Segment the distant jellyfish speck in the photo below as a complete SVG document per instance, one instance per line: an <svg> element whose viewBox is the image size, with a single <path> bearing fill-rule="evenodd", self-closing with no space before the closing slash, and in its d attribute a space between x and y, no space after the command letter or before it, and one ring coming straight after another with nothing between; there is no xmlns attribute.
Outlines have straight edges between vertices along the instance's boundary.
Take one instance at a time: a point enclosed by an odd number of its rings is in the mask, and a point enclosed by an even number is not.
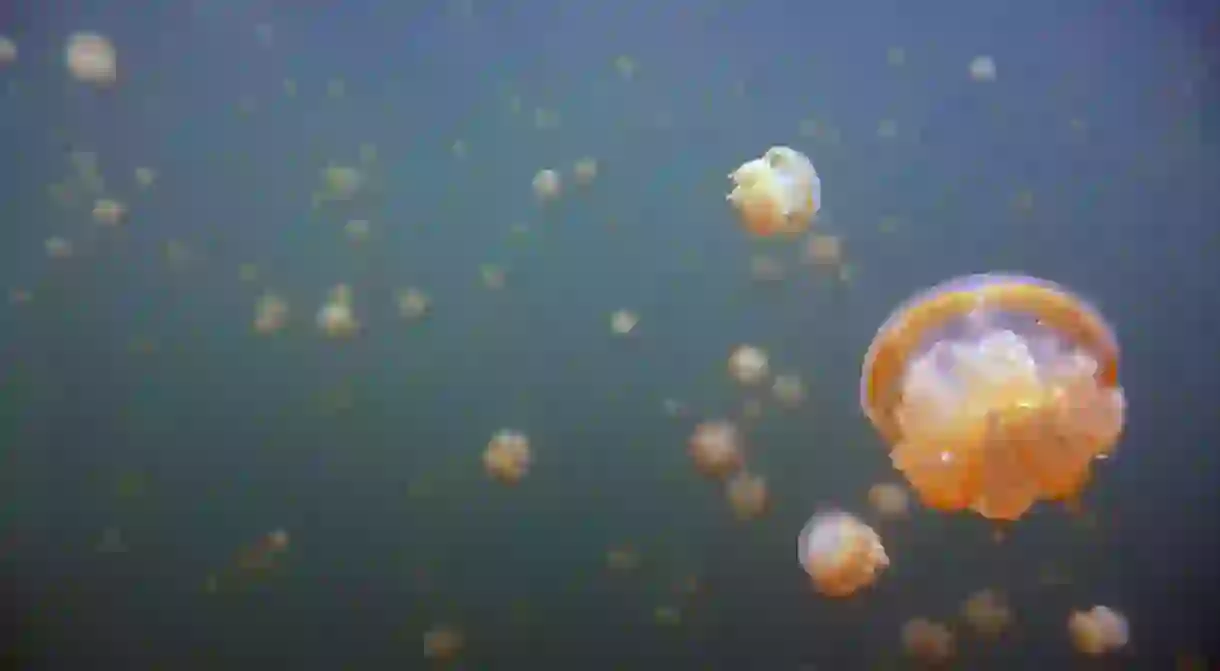
<svg viewBox="0 0 1220 671"><path fill-rule="evenodd" d="M821 181L813 165L807 156L791 148L778 146L770 148L762 157L744 163L729 175L734 187L726 198L735 209L744 228L753 235L764 237L795 235L806 230L821 207Z"/></svg>
<svg viewBox="0 0 1220 671"><path fill-rule="evenodd" d="M953 279L921 293L896 310L878 332L865 358L860 397L864 412L891 448L891 460L927 506L944 511L971 510L989 519L1016 520L1038 500L1068 501L1087 484L1093 460L1110 454L1122 431L1126 403L1117 379L1118 345L1111 329L1095 310L1060 286L1050 282L1020 275L984 274Z"/></svg>

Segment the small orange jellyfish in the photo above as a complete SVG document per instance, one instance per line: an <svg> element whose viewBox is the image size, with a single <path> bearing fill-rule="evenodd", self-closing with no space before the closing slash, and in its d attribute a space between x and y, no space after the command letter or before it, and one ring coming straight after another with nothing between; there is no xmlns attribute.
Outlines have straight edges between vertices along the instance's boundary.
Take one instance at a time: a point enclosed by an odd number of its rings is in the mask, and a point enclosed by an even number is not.
<svg viewBox="0 0 1220 671"><path fill-rule="evenodd" d="M901 631L903 648L909 656L926 664L938 664L946 662L954 655L955 645L953 633L943 624L922 618L915 618L905 623Z"/></svg>
<svg viewBox="0 0 1220 671"><path fill-rule="evenodd" d="M868 497L870 504L879 515L884 518L898 518L905 517L909 512L909 494L904 486L894 483L878 483L869 488Z"/></svg>
<svg viewBox="0 0 1220 671"><path fill-rule="evenodd" d="M815 587L822 594L832 597L845 597L874 582L880 572L889 565L889 560L876 532L852 515L844 512L835 511L817 513L807 523L798 537L798 560L812 579Z"/></svg>
<svg viewBox="0 0 1220 671"><path fill-rule="evenodd" d="M972 510L989 519L1016 520L1037 500L1070 500L1088 482L1092 460L1109 455L1123 429L1125 398L1117 382L1118 344L1109 326L1090 306L1052 282L1017 275L981 274L954 279L919 294L898 309L879 330L864 360L860 400L867 416L891 448L891 459L927 506L941 510Z"/></svg>
<svg viewBox="0 0 1220 671"><path fill-rule="evenodd" d="M512 485L518 483L529 471L532 459L530 444L528 439L523 433L506 429L498 432L491 438L483 455L483 462L485 470L490 477L504 484Z"/></svg>
<svg viewBox="0 0 1220 671"><path fill-rule="evenodd" d="M743 521L751 520L761 516L766 512L769 504L769 494L766 480L760 476L741 471L729 479L725 489L728 500L736 518Z"/></svg>
<svg viewBox="0 0 1220 671"><path fill-rule="evenodd" d="M453 626L444 624L435 626L426 632L423 637L424 658L445 661L451 660L459 654L465 645L465 638L461 630Z"/></svg>
<svg viewBox="0 0 1220 671"><path fill-rule="evenodd" d="M787 147L779 146L768 149L762 157L746 162L729 175L735 187L726 198L736 210L743 226L752 234L759 236L792 235L805 231L821 206L821 180L808 156Z"/></svg>
<svg viewBox="0 0 1220 671"><path fill-rule="evenodd" d="M1012 624L1012 612L1004 596L993 590L985 589L971 595L962 605L962 616L974 631L984 638L997 638Z"/></svg>
<svg viewBox="0 0 1220 671"><path fill-rule="evenodd" d="M724 479L741 469L744 461L738 432L735 425L725 420L713 420L697 425L689 441L689 452L697 470L705 476L714 479Z"/></svg>
<svg viewBox="0 0 1220 671"><path fill-rule="evenodd" d="M1129 625L1124 615L1105 606L1095 606L1090 610L1073 612L1068 619L1068 631L1075 647L1081 653L1092 656L1099 656L1120 649L1127 644L1129 636Z"/></svg>

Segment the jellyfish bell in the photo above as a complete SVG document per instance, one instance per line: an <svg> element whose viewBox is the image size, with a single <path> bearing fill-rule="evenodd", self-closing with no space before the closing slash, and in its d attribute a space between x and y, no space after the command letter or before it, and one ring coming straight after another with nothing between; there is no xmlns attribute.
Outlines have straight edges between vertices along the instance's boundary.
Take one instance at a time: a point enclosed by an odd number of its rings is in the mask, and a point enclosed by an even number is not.
<svg viewBox="0 0 1220 671"><path fill-rule="evenodd" d="M771 147L762 157L747 161L727 176L733 183L733 188L726 198L736 210L742 224L749 233L759 236L793 235L805 231L821 207L821 186L820 179L810 159L796 150L782 146Z"/></svg>
<svg viewBox="0 0 1220 671"><path fill-rule="evenodd" d="M1092 461L1111 453L1122 431L1126 401L1117 380L1118 344L1110 327L1094 309L1063 288L1048 281L1020 275L986 274L956 278L920 293L896 310L879 330L864 360L860 397L864 412L891 448L891 458L925 505L939 510L971 510L989 519L1016 520L1038 500L1067 501L1078 495L1089 479Z"/></svg>
<svg viewBox="0 0 1220 671"><path fill-rule="evenodd" d="M1129 639L1129 625L1126 618L1120 613L1106 606L1096 606L1087 611L1075 611L1068 618L1068 631L1074 646L1080 653L1092 656L1100 656L1125 647Z"/></svg>
<svg viewBox="0 0 1220 671"><path fill-rule="evenodd" d="M736 425L726 420L712 420L703 422L696 426L689 440L689 453L697 471L706 477L716 480L723 480L740 471L744 464L744 458L741 446L741 439Z"/></svg>
<svg viewBox="0 0 1220 671"><path fill-rule="evenodd" d="M836 510L825 510L814 514L798 536L798 560L810 577L819 593L832 597L845 597L873 583L881 572L890 564L877 532L851 514Z"/></svg>

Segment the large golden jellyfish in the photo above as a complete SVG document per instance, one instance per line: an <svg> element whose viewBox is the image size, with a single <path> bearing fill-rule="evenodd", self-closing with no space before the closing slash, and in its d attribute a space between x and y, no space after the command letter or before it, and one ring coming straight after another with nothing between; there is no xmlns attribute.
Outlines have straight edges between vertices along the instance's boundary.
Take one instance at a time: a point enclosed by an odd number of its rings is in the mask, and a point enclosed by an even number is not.
<svg viewBox="0 0 1220 671"><path fill-rule="evenodd" d="M821 205L821 180L808 156L788 147L778 146L769 148L763 156L744 163L728 176L734 186L727 199L737 211L742 224L750 233L758 236L795 235L807 229Z"/></svg>
<svg viewBox="0 0 1220 671"><path fill-rule="evenodd" d="M1109 455L1121 433L1125 411L1124 395L1117 382L1118 344L1110 328L1094 309L1058 285L1031 277L984 273L954 279L920 293L896 310L880 329L865 358L860 398L865 413L891 448L891 459L927 506L942 510L972 510L989 519L1016 520L1037 500L1070 500L1087 484L1092 460Z"/></svg>

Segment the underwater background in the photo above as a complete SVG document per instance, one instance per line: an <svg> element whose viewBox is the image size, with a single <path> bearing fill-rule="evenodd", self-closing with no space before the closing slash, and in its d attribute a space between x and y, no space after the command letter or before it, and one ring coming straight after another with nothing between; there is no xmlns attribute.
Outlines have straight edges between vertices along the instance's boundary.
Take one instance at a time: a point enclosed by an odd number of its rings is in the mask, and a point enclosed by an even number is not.
<svg viewBox="0 0 1220 671"><path fill-rule="evenodd" d="M1204 668L1215 646L1220 500L1220 143L1217 133L1217 9L1203 2L695 1L14 1L0 8L0 30L19 50L0 70L0 282L10 298L0 309L0 533L6 663L20 669L806 669L905 668L900 627L916 616L954 625L957 668ZM910 295L956 275L1010 270L1056 281L1095 305L1118 333L1129 420L1114 456L1100 465L1077 513L1043 505L997 536L983 519L914 508L907 519L882 521L868 508L871 484L902 480L858 406L860 364L877 327ZM801 241L749 238L725 201L730 170L777 144L807 153L821 174L823 207L812 229L842 242L842 257L829 268L806 260ZM796 558L796 536L812 513L829 505L854 512L878 529L893 564L871 588L845 601L818 596ZM751 470L766 477L773 504L757 521L734 520L720 489L692 469L685 445L696 422L717 416L741 419ZM1074 654L1064 625L1069 612L1101 604L1123 611L1131 625L1129 646L1106 660ZM724 362L740 342L765 348L774 371L799 374L807 393L796 409L734 384ZM118 53L118 82L106 88L75 81L64 67L64 42L78 30L106 35ZM522 482L508 488L485 475L480 456L493 434L508 427L529 436L534 463ZM1000 641L982 641L959 623L961 601L984 587L1007 594L1015 624ZM318 332L313 315L338 283L350 285L361 334L339 342ZM259 298L271 290L290 308L284 329L267 336L251 328ZM420 287L433 301L425 318L405 320L394 303L401 287ZM461 633L454 659L425 659L424 638L438 627ZM358 165L359 193L332 198L326 170ZM121 226L98 225L89 210L103 194L129 208ZM547 167L563 174L562 195L541 203L530 184ZM627 338L612 333L609 315L625 308L640 318ZM577 185L571 166L595 158L596 179ZM977 56L994 59L995 81L970 75ZM292 539L281 552L265 545L275 529Z"/></svg>

